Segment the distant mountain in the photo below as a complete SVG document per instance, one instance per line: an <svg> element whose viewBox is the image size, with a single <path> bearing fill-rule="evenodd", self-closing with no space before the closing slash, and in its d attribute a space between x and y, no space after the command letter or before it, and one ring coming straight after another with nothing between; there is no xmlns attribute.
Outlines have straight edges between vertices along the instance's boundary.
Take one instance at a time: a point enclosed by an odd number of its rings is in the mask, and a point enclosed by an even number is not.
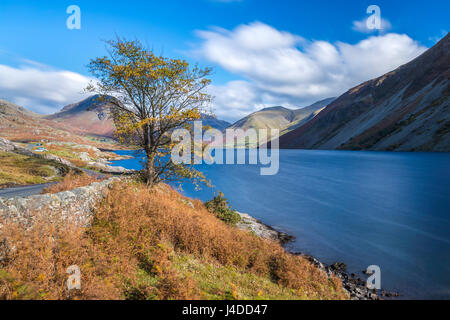
<svg viewBox="0 0 450 320"><path fill-rule="evenodd" d="M0 100L0 136L14 142L27 142L44 140L55 141L69 141L82 144L89 144L91 141L78 134L78 130L75 129L66 124L53 121L46 119L42 116L30 111L25 108L4 100Z"/></svg>
<svg viewBox="0 0 450 320"><path fill-rule="evenodd" d="M45 119L51 120L57 122L62 123L78 130L83 134L104 137L112 137L115 130L114 122L110 116L111 103L109 102L112 97L102 97L98 95L94 95L77 103L68 105L61 109L61 111L45 117ZM230 126L231 124L225 121L217 119L214 115L205 115L202 119L204 125L208 125L221 131Z"/></svg>
<svg viewBox="0 0 450 320"><path fill-rule="evenodd" d="M15 116L16 117L31 117L29 118L39 117L39 115L20 106L14 104L5 100L0 99L0 119L7 121L11 119Z"/></svg>
<svg viewBox="0 0 450 320"><path fill-rule="evenodd" d="M282 131L282 135L295 129L312 119L323 110L324 106L325 107L336 99L335 97L331 98L328 98L317 102L309 106L300 109L294 110L294 117L293 121L286 126Z"/></svg>
<svg viewBox="0 0 450 320"><path fill-rule="evenodd" d="M78 129L81 133L90 135L108 137L112 137L115 129L113 121L109 116L109 111L111 106L108 102L110 98L102 98L98 95L94 95L79 102L65 106L61 111L45 117L47 119L66 124L74 128Z"/></svg>
<svg viewBox="0 0 450 320"><path fill-rule="evenodd" d="M315 103L307 107L294 110L279 106L262 109L245 117L233 124L230 128L246 130L250 128L259 129L278 129L284 133L288 132L296 128L306 121L314 117L322 108L335 99L336 98L329 98Z"/></svg>
<svg viewBox="0 0 450 320"><path fill-rule="evenodd" d="M203 127L204 126L209 126L212 128L217 129L221 131L223 131L227 128L231 126L231 123L230 123L226 121L217 119L218 118L212 115L204 115L201 120L202 120Z"/></svg>
<svg viewBox="0 0 450 320"><path fill-rule="evenodd" d="M266 108L259 111L253 113L239 120L230 127L230 129L241 129L246 130L250 128L259 129L265 128L270 129L275 128L279 129L283 128L293 121L295 116L293 111L289 109L279 106L276 107Z"/></svg>
<svg viewBox="0 0 450 320"><path fill-rule="evenodd" d="M280 139L280 148L323 149L372 150L419 151L450 151L450 121L449 98L450 86L449 82L450 74L450 33L439 43L414 60L378 78L366 82L350 90L330 104L315 117L296 129L283 135Z"/></svg>

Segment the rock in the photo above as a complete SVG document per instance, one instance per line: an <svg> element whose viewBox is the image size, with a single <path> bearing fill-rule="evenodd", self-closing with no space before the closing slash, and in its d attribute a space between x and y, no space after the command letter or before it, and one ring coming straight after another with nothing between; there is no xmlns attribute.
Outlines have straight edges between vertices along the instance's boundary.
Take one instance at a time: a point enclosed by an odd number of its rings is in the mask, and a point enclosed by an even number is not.
<svg viewBox="0 0 450 320"><path fill-rule="evenodd" d="M55 161L61 164L65 165L69 167L75 167L70 161L63 159L55 155L51 154L44 154L40 155L35 155L38 156L39 156L45 159Z"/></svg>
<svg viewBox="0 0 450 320"><path fill-rule="evenodd" d="M345 272L346 267L345 263L336 262L331 265L326 265L322 263L316 258L306 254L298 253L293 253L303 257L309 261L320 270L324 271L328 277L334 276L339 278L342 282L344 290L349 294L351 300L380 300L376 290L369 290L366 286L366 282L359 278L355 278L358 276L354 273L351 273L350 275Z"/></svg>
<svg viewBox="0 0 450 320"><path fill-rule="evenodd" d="M91 167L101 171L105 173L121 174L126 173L130 173L134 171L132 170L126 169L122 167L118 166L117 167L113 166L110 166L103 163L97 162L90 162L87 164Z"/></svg>
<svg viewBox="0 0 450 320"><path fill-rule="evenodd" d="M86 152L80 152L78 155L79 159L83 161L90 162L92 160L88 153Z"/></svg>
<svg viewBox="0 0 450 320"><path fill-rule="evenodd" d="M22 198L18 197L7 199L0 198L0 216L5 219L20 223L26 226L33 223L33 218L37 212L43 212L50 218L55 216L64 220L68 220L82 226L89 225L95 205L105 194L106 189L111 186L114 182L120 180L119 178L112 178L98 183L94 183L88 186L54 194L48 194L38 195ZM0 228L3 226L0 223Z"/></svg>
<svg viewBox="0 0 450 320"><path fill-rule="evenodd" d="M332 270L333 269L339 271L345 271L347 268L346 264L342 262L341 263L337 262L336 262L331 265Z"/></svg>
<svg viewBox="0 0 450 320"><path fill-rule="evenodd" d="M252 232L258 236L264 238L279 241L283 244L293 241L294 237L282 232L278 231L254 218L247 214L238 212L241 217L241 221L237 223L237 227L242 230L247 230Z"/></svg>
<svg viewBox="0 0 450 320"><path fill-rule="evenodd" d="M15 147L14 144L7 140L3 138L0 138L0 151L9 152L10 152L14 151Z"/></svg>
<svg viewBox="0 0 450 320"><path fill-rule="evenodd" d="M186 199L181 199L181 202L185 204L191 208L193 209L195 208L193 203L190 201Z"/></svg>
<svg viewBox="0 0 450 320"><path fill-rule="evenodd" d="M11 152L12 152L25 155L32 156L34 155L31 151L25 148L21 147L14 143L10 141L3 138L0 138L0 151Z"/></svg>

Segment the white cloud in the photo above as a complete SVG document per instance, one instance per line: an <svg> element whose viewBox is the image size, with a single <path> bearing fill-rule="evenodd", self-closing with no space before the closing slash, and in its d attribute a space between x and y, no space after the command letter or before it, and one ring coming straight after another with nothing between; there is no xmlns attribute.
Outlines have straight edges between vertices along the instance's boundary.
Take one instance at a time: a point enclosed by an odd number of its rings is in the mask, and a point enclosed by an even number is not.
<svg viewBox="0 0 450 320"><path fill-rule="evenodd" d="M448 33L449 32L443 29L440 32L440 34L436 36L428 37L429 41L433 42L434 44L438 42L445 37Z"/></svg>
<svg viewBox="0 0 450 320"><path fill-rule="evenodd" d="M227 119L238 119L241 114L257 110L262 106L280 105L291 106L303 106L321 99L339 95L362 82L382 75L413 59L427 49L408 36L394 33L370 37L355 44L350 44L341 42L331 43L324 41L308 41L297 35L287 32L280 31L266 24L256 22L246 25L241 25L230 31L219 28L196 32L202 41L199 45L198 53L203 57L229 71L246 79L246 81L233 82L213 88L216 98L215 104L216 114L228 115Z"/></svg>
<svg viewBox="0 0 450 320"><path fill-rule="evenodd" d="M76 102L83 99L88 96L83 90L91 79L82 75L70 71L60 70L55 70L47 66L31 61L23 60L24 64L18 67L13 67L0 64L0 98L4 99L27 108L38 113L47 114L58 111L65 105Z"/></svg>
<svg viewBox="0 0 450 320"><path fill-rule="evenodd" d="M355 31L365 33L381 32L384 33L391 29L392 27L391 23L387 20L382 18L381 21L381 29L369 29L367 26L367 19L369 18L362 18L364 19L358 21L354 21L353 24L352 29Z"/></svg>

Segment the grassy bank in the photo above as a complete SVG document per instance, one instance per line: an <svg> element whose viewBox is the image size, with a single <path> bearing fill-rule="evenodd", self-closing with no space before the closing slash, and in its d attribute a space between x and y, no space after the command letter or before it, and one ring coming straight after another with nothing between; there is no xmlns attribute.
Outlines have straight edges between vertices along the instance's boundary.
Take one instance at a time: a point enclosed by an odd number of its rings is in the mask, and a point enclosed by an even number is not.
<svg viewBox="0 0 450 320"><path fill-rule="evenodd" d="M62 223L56 220L49 223L45 215L38 214L33 227L25 230L22 226L4 221L5 225L0 234L14 250L3 250L3 259L0 265L0 298L9 299L31 298L42 299L346 299L341 282L334 278L329 278L303 258L289 254L277 243L259 238L252 234L224 223L206 209L202 202L184 198L166 185L159 185L151 191L144 185L133 182L122 182L114 185L105 198L97 207L92 225L84 230L74 224ZM65 282L67 278L66 269L73 264L81 268L82 289L68 291Z"/></svg>
<svg viewBox="0 0 450 320"><path fill-rule="evenodd" d="M20 185L37 184L57 181L61 180L63 175L68 172L68 168L65 166L56 162L35 157L0 151L0 188L9 186Z"/></svg>

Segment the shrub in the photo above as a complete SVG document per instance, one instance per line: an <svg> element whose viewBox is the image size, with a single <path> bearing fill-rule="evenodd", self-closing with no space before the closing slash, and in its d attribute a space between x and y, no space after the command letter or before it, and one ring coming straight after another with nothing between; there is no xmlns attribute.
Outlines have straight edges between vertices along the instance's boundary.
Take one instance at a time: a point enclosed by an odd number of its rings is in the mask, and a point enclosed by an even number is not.
<svg viewBox="0 0 450 320"><path fill-rule="evenodd" d="M230 225L236 225L241 219L240 215L238 214L236 210L230 208L228 203L222 192L219 192L219 194L211 200L206 202L205 203L206 208L212 213L216 215L219 219Z"/></svg>

